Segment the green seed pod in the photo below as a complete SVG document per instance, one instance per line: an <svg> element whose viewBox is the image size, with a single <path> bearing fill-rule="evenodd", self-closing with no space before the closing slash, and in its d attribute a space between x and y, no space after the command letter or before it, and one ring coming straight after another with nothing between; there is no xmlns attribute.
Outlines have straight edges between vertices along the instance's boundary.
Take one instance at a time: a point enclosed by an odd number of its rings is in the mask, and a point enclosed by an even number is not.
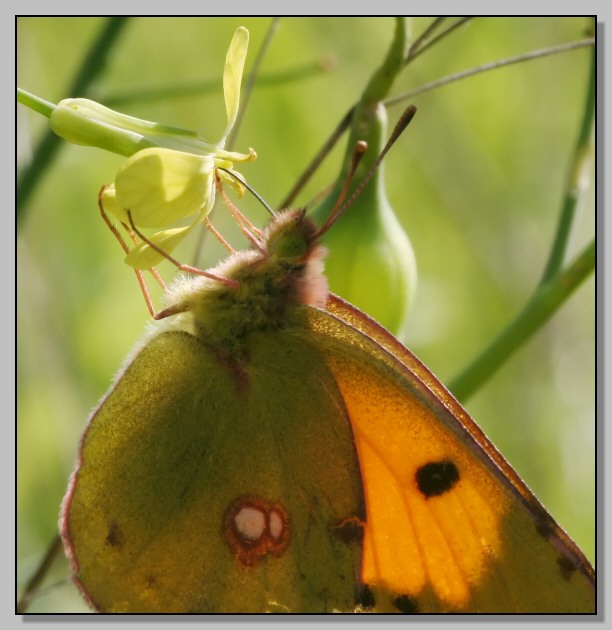
<svg viewBox="0 0 612 630"><path fill-rule="evenodd" d="M410 240L397 218L387 196L384 177L384 165L380 164L368 184L342 217L325 235L323 240L331 252L325 264L331 290L366 312L393 333L398 335L404 326L410 304L415 292L417 281L416 261ZM367 141L368 149L356 172L349 194L358 186L375 161L383 147L387 137L387 116L385 107L379 102L361 109L359 122L353 128L349 145L352 151L358 138ZM322 224L329 215L340 194L348 170L345 166L333 191L314 213L315 219Z"/></svg>

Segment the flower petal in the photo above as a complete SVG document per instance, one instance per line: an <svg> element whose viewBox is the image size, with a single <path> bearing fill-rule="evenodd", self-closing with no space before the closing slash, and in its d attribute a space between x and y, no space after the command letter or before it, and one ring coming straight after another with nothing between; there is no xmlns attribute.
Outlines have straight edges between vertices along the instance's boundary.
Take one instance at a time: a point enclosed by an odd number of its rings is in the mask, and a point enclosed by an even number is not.
<svg viewBox="0 0 612 630"><path fill-rule="evenodd" d="M125 210L117 203L115 186L114 184L105 186L101 196L103 209L112 215L121 222L127 225L129 224L129 218Z"/></svg>
<svg viewBox="0 0 612 630"><path fill-rule="evenodd" d="M218 173L221 180L226 184L233 188L241 199L246 191L246 186L242 183L243 179L241 175L237 172L233 170L229 171L235 175L233 176L221 170Z"/></svg>
<svg viewBox="0 0 612 630"><path fill-rule="evenodd" d="M249 31L243 27L239 27L235 32L226 56L223 81L225 101L228 120L228 125L219 146L223 147L225 139L231 130L235 122L240 104L240 93L241 83L248 46L249 38Z"/></svg>
<svg viewBox="0 0 612 630"><path fill-rule="evenodd" d="M172 224L176 221L200 211L207 213L212 209L215 196L214 173L214 159L211 155L202 156L161 148L150 148L139 152L127 160L117 174L115 184L116 206L124 210L130 210L134 224L140 227L160 227Z"/></svg>
<svg viewBox="0 0 612 630"><path fill-rule="evenodd" d="M147 243L141 242L125 257L125 262L129 265L137 269L144 270L149 269L163 261L165 257ZM197 223L197 221L188 226L179 228L174 228L158 232L147 238L163 251L170 254L179 243L185 238L188 233Z"/></svg>
<svg viewBox="0 0 612 630"><path fill-rule="evenodd" d="M231 168L234 162L249 162L253 161L257 158L257 154L253 148L249 148L249 153L247 154L237 152L227 151L221 149L217 149L214 151L215 159L216 166L222 166L226 168Z"/></svg>

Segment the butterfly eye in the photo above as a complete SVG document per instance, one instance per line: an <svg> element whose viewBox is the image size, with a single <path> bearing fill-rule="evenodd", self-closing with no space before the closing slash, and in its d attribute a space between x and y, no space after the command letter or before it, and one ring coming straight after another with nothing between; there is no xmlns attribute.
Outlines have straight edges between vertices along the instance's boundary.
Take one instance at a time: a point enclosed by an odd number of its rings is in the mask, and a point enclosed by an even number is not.
<svg viewBox="0 0 612 630"><path fill-rule="evenodd" d="M270 249L270 253L282 258L286 258L290 259L294 258L298 258L306 254L308 247L307 243L304 240L299 234L291 234L287 235L284 235L274 243L274 247Z"/></svg>
<svg viewBox="0 0 612 630"><path fill-rule="evenodd" d="M268 253L281 259L297 259L306 255L309 250L309 245L315 232L315 228L310 221L305 220L305 212L302 210L292 210L285 213L281 221L271 223L268 235L266 248Z"/></svg>

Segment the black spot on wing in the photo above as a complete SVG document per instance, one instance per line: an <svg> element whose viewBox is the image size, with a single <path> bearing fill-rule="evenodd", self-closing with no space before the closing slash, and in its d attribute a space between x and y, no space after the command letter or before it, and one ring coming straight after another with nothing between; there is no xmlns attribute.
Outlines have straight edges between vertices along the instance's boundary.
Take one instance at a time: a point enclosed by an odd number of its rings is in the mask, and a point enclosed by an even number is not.
<svg viewBox="0 0 612 630"><path fill-rule="evenodd" d="M364 522L355 517L351 517L334 526L333 533L342 541L346 544L350 544L355 543L362 544L364 535Z"/></svg>
<svg viewBox="0 0 612 630"><path fill-rule="evenodd" d="M415 474L416 485L425 498L429 498L435 496L439 496L449 491L459 480L459 473L457 468L453 462L449 460L445 460L438 462L430 462L420 467Z"/></svg>
<svg viewBox="0 0 612 630"><path fill-rule="evenodd" d="M562 576L566 581L570 581L572 573L577 570L577 566L568 558L565 556L560 556L557 560L558 565Z"/></svg>
<svg viewBox="0 0 612 630"><path fill-rule="evenodd" d="M536 530L539 535L544 539L548 540L555 531L557 526L553 519L547 513L543 513L538 515L538 519L536 523Z"/></svg>
<svg viewBox="0 0 612 630"><path fill-rule="evenodd" d="M105 540L107 544L113 547L119 547L123 544L124 540L123 532L117 523L113 521L109 527L107 536Z"/></svg>
<svg viewBox="0 0 612 630"><path fill-rule="evenodd" d="M376 604L376 600L371 590L367 585L363 585L360 589L356 602L356 604L365 610L373 609Z"/></svg>
<svg viewBox="0 0 612 630"><path fill-rule="evenodd" d="M406 595L401 595L396 597L392 600L392 604L396 607L398 611L404 614L415 614L419 612L416 600Z"/></svg>

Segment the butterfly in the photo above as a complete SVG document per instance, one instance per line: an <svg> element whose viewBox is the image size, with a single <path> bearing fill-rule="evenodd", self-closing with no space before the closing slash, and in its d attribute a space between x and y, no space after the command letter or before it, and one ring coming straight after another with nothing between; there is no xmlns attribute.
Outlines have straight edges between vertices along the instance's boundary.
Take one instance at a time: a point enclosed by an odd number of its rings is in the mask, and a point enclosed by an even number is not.
<svg viewBox="0 0 612 630"><path fill-rule="evenodd" d="M47 541L51 528L55 526L57 519L56 513L61 491L65 485L66 468L53 459L47 462L47 452L59 453L66 452L61 447L66 444L65 436L68 430L68 418L75 416L84 418L85 414L81 411L71 415L68 410L79 404L76 396L82 396L86 399L90 398L90 391L87 387L92 371L102 380L105 387L108 373L106 368L96 372L92 362L97 350L102 350L106 357L111 356L110 363L117 362L116 353L123 353L135 332L129 327L138 321L138 316L129 312L130 300L121 295L120 283L114 281L105 284L106 274L97 266L103 253L96 243L94 234L83 222L89 213L83 212L83 204L74 202L74 194L83 188L88 189L92 184L91 179L97 185L100 179L100 163L96 161L96 172L94 176L89 175L85 160L81 160L76 156L72 163L79 171L79 176L75 178L75 171L71 168L64 172L64 177L56 182L58 188L56 192L39 196L39 201L31 210L37 211L36 220L29 221L29 229L20 231L19 247L22 248L24 242L28 243L29 250L35 254L28 265L26 260L26 265L22 265L20 276L22 286L26 286L26 279L30 278L29 289L24 290L20 298L22 312L27 315L20 317L21 329L25 340L20 345L20 357L23 367L20 371L20 400L28 401L26 405L20 402L19 422L18 426L20 432L19 443L24 449L23 457L17 459L21 462L19 474L20 487L26 488L20 493L19 510L19 531L18 544L21 548L19 555L19 568L23 567L23 573L30 572L30 567L25 564L24 558L28 559L38 554L34 551ZM461 196L476 191L489 194L476 202L465 199L462 207L470 208L470 212L479 208L485 210L487 214L493 216L492 207L488 202L491 198L491 189L487 186L480 186L479 183L491 183L494 173L487 170L484 165L491 165L491 155L487 152L480 152L484 164L476 167L478 155L471 153L469 159L464 159L468 143L471 148L482 148L477 138L475 145L457 136L451 146L446 142L438 144L444 148L440 155L436 155L434 143L427 133L428 147L424 151L415 151L420 157L421 166L428 174L424 181L444 181L444 186L439 187L439 194L449 200L457 199L458 191ZM477 113L484 125L485 133L491 130L493 125L496 130L513 129L512 133L502 136L518 143L512 146L504 142L495 142L495 146L499 148L501 156L520 155L518 162L521 166L526 156L516 149L526 146L519 131L522 127L524 136L528 139L535 133L541 133L543 129L537 118L531 123L534 127L517 123L517 121L526 121L531 114L540 111L548 111L546 129L559 137L559 121L562 126L571 116L567 113L553 119L550 115L551 108L544 105L535 109L530 106L538 85L544 85L539 73L531 83L527 75L527 63L520 75L519 84L526 86L532 86L521 91L526 100L519 100L520 95L510 87L508 88L513 95L514 112L523 112L516 118L510 118L511 126L503 124L504 111L493 106L492 97L485 97L486 81L479 83L478 91L467 90L470 94L470 102L475 101L474 95L478 94L478 101L483 100L487 103L487 107L478 107L478 102L475 103ZM526 20L522 18L520 24L509 24L507 20L489 20L490 27L482 21L484 28L476 25L466 30L458 31L460 37L473 36L479 44L478 50L484 51L482 60L488 60L490 55L498 54L492 50L488 52L484 45L487 34L492 42L506 41L503 28L510 25L509 33L520 34L521 39L527 33L532 32L532 43L524 39L524 49L531 45L539 47L545 45L545 41L539 39L535 42L533 33L542 31L541 20ZM582 66L569 65L565 62L571 61L572 55L563 55L558 58L565 61L555 66L554 71L555 79L554 86L549 82L545 82L547 89L540 93L538 99L542 104L546 98L557 103L563 102L566 107L573 103L572 99L560 98L558 89L565 85L565 89L575 92L575 78L581 72ZM76 289L77 276L86 287L95 286L96 299L92 307L78 312L78 320L74 320L77 295L68 291ZM450 166L450 172L455 172L461 182L457 188L448 185L450 179L448 171L441 170L444 163L444 158L450 147L456 147L448 156L454 156L456 165L457 153L463 155L461 164L465 169ZM563 41L571 28L571 20L548 20L546 33L557 41ZM46 21L47 38L37 37L34 30L32 42L38 46L43 44L43 40L52 43L59 33L60 38L64 35L55 29L53 21ZM43 284L54 289L49 293L36 289L39 285L31 283L32 277L27 275L32 263L35 273L37 267L45 273ZM104 327L110 321L115 321L114 317L109 317L109 311L117 305L122 304L122 327L104 332ZM441 104L456 106L459 111L466 112L465 102L461 100L461 94L454 93L441 100ZM448 126L444 115L435 125L441 124L440 133L443 137L450 137L451 130L457 127L455 119L450 116ZM560 151L555 151L558 161L550 160L548 154L543 150L544 160L533 172L541 172L542 166L566 163ZM544 398L546 410L550 409L548 394L544 393L542 383L539 379L536 386L532 377L524 385L537 387L537 394L540 400ZM452 62L461 66L462 62L457 59L457 53L474 48L464 44L467 42L463 40L463 45L451 46L452 55L447 55ZM61 250L66 254L71 251L78 262L74 265L74 259L66 263L58 259L57 242L61 242ZM62 371L79 376L78 385L73 382L71 386L67 386L60 379ZM79 237L60 241L59 238L64 238L66 225L73 225ZM529 192L529 198L535 208L549 207L533 194L535 189L531 188ZM417 191L411 188L410 196L411 204L415 207L424 207L424 202L419 199ZM367 42L370 49L373 42L374 28L357 40ZM32 375L40 374L40 379L34 382L30 389L36 390L34 395L28 393L27 385ZM496 196L506 208L509 199L508 195L497 189ZM159 39L159 30L146 29L142 32L149 38ZM520 386L516 399L522 406L525 402L525 390ZM26 327L31 317L41 318L38 322L34 321L34 329L27 333ZM507 186L507 192L521 189L514 178L513 183ZM68 458L73 459L73 440L68 440ZM57 315L49 317L52 309L62 304L62 311ZM579 464L576 456L571 469L572 478L576 481L577 474L573 467ZM196 28L195 21L191 20L184 23L183 28ZM202 37L197 36L183 39L185 45L189 41L202 41ZM282 153L284 163L288 162L287 152L290 147L284 146ZM458 281L453 277L453 285L467 287L465 280ZM112 298L103 293L104 288L112 285ZM516 86L518 76L505 72L503 76L510 77ZM528 210L529 219L540 216L537 211ZM262 133L269 134L272 130L258 123ZM550 177L533 179L532 183L535 187L536 182L549 181ZM590 513L591 511L583 505L575 513ZM283 185L276 182L276 176L280 173L277 168L275 175L275 190L279 190ZM577 382L572 380L572 393L583 388L577 387ZM310 29L316 34L323 32L316 24ZM427 331L421 330L414 335L423 338L427 335ZM49 296L42 308L39 299L45 295ZM36 343L40 334L45 343L42 347ZM42 48L41 61L53 57L45 54ZM492 85L494 93L501 94L496 83ZM318 116L330 108L320 108L316 111ZM336 78L331 78L334 87L340 88ZM539 442L538 437L530 436L529 442ZM300 28L307 26L309 20L303 20L300 24ZM364 73L351 73L351 77L362 77ZM507 409L501 409L498 419L507 413ZM49 182L54 181L62 175L59 171ZM474 219L471 224L483 225L479 219ZM162 29L168 28L161 20L158 26ZM421 258L423 252L419 252L421 265L428 263ZM303 103L302 93L296 91L296 95ZM559 479L559 483L563 484L561 476L555 473L554 477ZM28 479L36 480L36 483L25 485ZM42 413L42 419L33 413L38 410ZM201 59L197 54L192 54L190 59ZM566 348L572 345L565 340L562 345ZM45 392L52 392L51 398L45 398ZM457 206L449 202L448 206L456 210ZM20 22L22 32L27 22ZM93 386L96 390L102 385L98 382ZM359 52L352 44L348 49ZM523 49L522 43L516 47L517 51ZM339 103L342 97L338 94L335 100ZM431 216L436 216L436 211L426 213ZM51 484L52 480L58 480L56 487ZM459 296L462 305L468 302ZM466 128L472 134L473 130L471 125ZM22 432L24 427L32 427L26 432ZM502 98L500 102L508 103L508 99ZM353 44L355 40L353 28L348 30L353 33ZM76 345L77 341L81 341L80 350ZM92 271L96 282L92 285ZM444 355L452 357L452 350ZM334 43L339 42L340 38L334 37ZM544 141L538 146L549 146ZM216 22L213 26L217 31L219 27ZM564 81L563 76L568 76L570 80ZM566 30L558 31L560 25ZM561 428L559 424L559 437L561 437ZM40 476L40 470L45 470L44 474ZM484 115L485 110L489 113L489 117ZM539 64L533 64L535 71ZM86 240L80 237L86 233ZM363 307L368 313L370 307ZM459 338L465 335L451 335ZM24 360L24 354L27 349L28 353ZM60 28L65 28L61 20ZM353 27L358 28L357 20ZM34 230L35 226L37 230L38 239ZM90 326L89 330L84 329L86 325ZM352 90L357 93L358 86ZM516 177L517 170L507 172L513 172ZM197 32L202 33L199 25ZM550 186L543 188L551 191ZM275 111L268 105L269 111ZM528 266L533 269L533 262ZM78 332L78 334L65 334L67 333ZM175 46L171 52L178 50ZM303 143L292 143L299 146ZM427 351L419 349L419 353ZM553 126L558 117L557 125ZM460 322L459 318L452 321ZM91 328L98 332L92 333ZM445 343L450 341L447 336ZM538 233L544 233L541 228ZM447 312L442 307L441 312ZM554 363L559 366L559 360ZM85 407L91 403L85 402ZM539 426L545 426L545 421ZM198 22L205 23L206 19ZM55 272L56 278L51 277ZM476 319L472 314L471 320ZM513 389L518 386L515 382ZM302 145L299 150L304 151ZM426 155L429 159L422 159ZM86 350L82 349L86 343ZM66 354L59 354L64 350ZM571 361L575 365L575 358ZM56 427L54 434L52 427ZM182 47L182 56L185 57ZM555 112L561 111L558 107ZM450 265L455 268L454 262ZM53 379L50 383L47 378ZM406 165L408 171L411 167ZM454 314L459 313L453 309ZM61 216L61 221L56 219ZM24 240L29 237L29 242ZM115 348L114 353L110 348ZM31 465L36 461L36 466ZM198 72L196 68L192 72ZM454 256L448 256L452 260ZM79 294L84 290L80 289ZM536 363L531 361L531 365Z"/></svg>
<svg viewBox="0 0 612 630"><path fill-rule="evenodd" d="M408 613L459 612L595 612L594 570L579 549L552 518L452 395L407 348L368 316L328 291L323 265L326 251L320 242L321 230L299 209L277 214L253 240L253 248L233 254L211 271L232 281L227 283L203 276L182 276L166 292L166 307L126 360L111 387L89 419L61 511L61 535L77 585L91 607L100 612L177 613L232 612L385 612Z"/></svg>

